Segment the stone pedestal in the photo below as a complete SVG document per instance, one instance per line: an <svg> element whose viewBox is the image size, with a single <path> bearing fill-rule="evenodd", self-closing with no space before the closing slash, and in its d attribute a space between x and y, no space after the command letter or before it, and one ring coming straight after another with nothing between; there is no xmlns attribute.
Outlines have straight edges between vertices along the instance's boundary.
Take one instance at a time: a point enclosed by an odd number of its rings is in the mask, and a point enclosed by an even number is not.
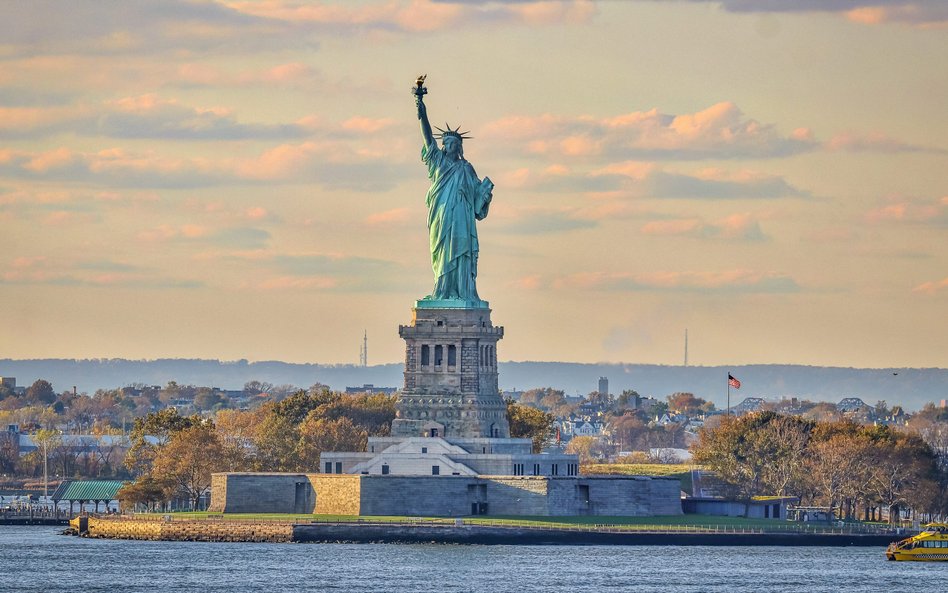
<svg viewBox="0 0 948 593"><path fill-rule="evenodd" d="M498 391L498 379L496 345L503 336L503 328L492 326L489 308L437 308L420 301L413 311L412 325L399 326L399 334L406 342L404 387L397 403L397 417L393 422L392 435L398 437L431 436L452 438L509 438L509 426L506 416L506 407Z"/></svg>

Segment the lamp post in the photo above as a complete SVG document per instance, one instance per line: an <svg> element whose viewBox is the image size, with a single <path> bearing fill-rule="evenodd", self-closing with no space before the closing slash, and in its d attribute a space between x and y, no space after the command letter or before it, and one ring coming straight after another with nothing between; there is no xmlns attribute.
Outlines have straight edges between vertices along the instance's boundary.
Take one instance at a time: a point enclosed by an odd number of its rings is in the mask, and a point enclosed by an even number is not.
<svg viewBox="0 0 948 593"><path fill-rule="evenodd" d="M44 456L44 498L48 500L48 440L44 438L43 442Z"/></svg>

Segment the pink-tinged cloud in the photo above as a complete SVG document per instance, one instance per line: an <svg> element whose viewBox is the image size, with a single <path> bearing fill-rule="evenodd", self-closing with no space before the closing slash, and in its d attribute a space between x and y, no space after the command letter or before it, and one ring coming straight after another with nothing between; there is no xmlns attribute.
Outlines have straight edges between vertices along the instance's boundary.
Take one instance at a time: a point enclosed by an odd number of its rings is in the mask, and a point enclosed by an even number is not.
<svg viewBox="0 0 948 593"><path fill-rule="evenodd" d="M258 80L270 83L284 84L297 82L307 80L312 78L314 73L313 69L307 65L297 62L278 65L265 71L259 75ZM250 81L255 82L252 76Z"/></svg>
<svg viewBox="0 0 948 593"><path fill-rule="evenodd" d="M649 235L667 236L694 235L700 235L704 225L699 219L680 219L676 220L664 220L652 221L642 226L640 230L642 234Z"/></svg>
<svg viewBox="0 0 948 593"><path fill-rule="evenodd" d="M45 173L52 170L66 168L75 164L82 158L67 147L61 147L50 151L37 154L28 160L23 166L23 168L34 173Z"/></svg>
<svg viewBox="0 0 948 593"><path fill-rule="evenodd" d="M225 4L236 11L262 18L293 23L298 26L315 25L339 29L352 28L383 32L399 31L408 33L447 30L457 26L519 24L531 26L544 26L565 23L586 23L597 13L594 4L589 0L529 1L513 3L483 2L443 2L428 0L390 0L367 5L345 4L302 4L285 0L263 0L259 1L230 1Z"/></svg>
<svg viewBox="0 0 948 593"><path fill-rule="evenodd" d="M882 205L867 212L865 218L867 222L883 224L892 223L948 223L948 202L944 198L935 200L923 199L909 199L896 197L890 199Z"/></svg>
<svg viewBox="0 0 948 593"><path fill-rule="evenodd" d="M488 124L483 134L502 145L509 144L522 153L547 156L556 155L573 158L606 154L618 160L690 159L754 157L765 158L780 157L813 150L818 146L809 131L799 128L789 135L780 134L774 126L748 118L731 102L722 102L692 114L670 115L659 113L657 109L597 119L587 116L509 116Z"/></svg>
<svg viewBox="0 0 948 593"><path fill-rule="evenodd" d="M593 221L606 221L633 218L644 218L652 214L643 204L623 199L623 196L605 196L607 199L597 200L576 209L574 216L579 219Z"/></svg>
<svg viewBox="0 0 948 593"><path fill-rule="evenodd" d="M678 199L741 199L805 198L810 196L807 191L794 187L780 177L743 170L733 172L721 169L707 169L693 173L679 173L652 163L627 161L608 164L589 171L565 171L562 175L554 176L546 173L530 176L521 185L537 190L564 193L581 193L590 197L608 197Z"/></svg>
<svg viewBox="0 0 948 593"><path fill-rule="evenodd" d="M75 226L88 224L98 219L97 215L86 212L79 212L67 210L56 210L46 214L42 220L42 224L49 226Z"/></svg>
<svg viewBox="0 0 948 593"><path fill-rule="evenodd" d="M153 228L139 231L138 235L139 239L150 242L156 242L167 241L178 237L181 233L179 229L170 225L164 224Z"/></svg>
<svg viewBox="0 0 948 593"><path fill-rule="evenodd" d="M187 105L174 98L161 97L154 93L116 98L94 105L79 105L68 107L0 108L0 132L17 137L40 137L59 134L121 138L139 138L187 140L299 139L318 132L336 131L339 127L319 128L314 120L305 117L301 123L262 124L240 122L230 107L219 105L197 106Z"/></svg>
<svg viewBox="0 0 948 593"><path fill-rule="evenodd" d="M351 140L335 138L328 140L281 144L264 151L256 157L221 157L217 152L205 157L160 155L153 152L134 153L121 148L107 148L94 153L76 153L65 147L41 153L12 150L0 150L0 175L50 181L94 181L102 187L114 186L147 187L197 187L230 183L297 183L302 182L319 183L327 187L346 187L363 191L388 190L407 173L382 156L384 142L374 143L371 139L354 147ZM367 170L373 171L375 175L366 175Z"/></svg>
<svg viewBox="0 0 948 593"><path fill-rule="evenodd" d="M946 152L937 148L930 148L914 145L900 141L880 132L861 133L851 132L843 132L834 136L825 143L826 149L834 151L895 153L906 152Z"/></svg>
<svg viewBox="0 0 948 593"><path fill-rule="evenodd" d="M593 171L592 175L620 175L641 182L657 171L661 170L660 166L654 163L650 163L630 161L613 163Z"/></svg>
<svg viewBox="0 0 948 593"><path fill-rule="evenodd" d="M893 23L901 23L913 25L923 28L939 28L948 26L948 10L943 4L939 6L921 2L894 2L895 6L861 6L845 12L845 17L852 22L868 25L877 25Z"/></svg>
<svg viewBox="0 0 948 593"><path fill-rule="evenodd" d="M74 119L85 111L83 107L6 107L0 106L0 135L9 136L23 135L52 128L60 124Z"/></svg>
<svg viewBox="0 0 948 593"><path fill-rule="evenodd" d="M934 295L943 293L948 294L948 277L941 280L926 282L917 286L913 290L913 292L930 295Z"/></svg>
<svg viewBox="0 0 948 593"><path fill-rule="evenodd" d="M353 117L341 123L342 129L361 134L374 134L379 132L394 125L394 120L390 118L384 118L376 119L364 117Z"/></svg>
<svg viewBox="0 0 948 593"><path fill-rule="evenodd" d="M269 214L266 208L260 207L251 207L246 210L244 214L247 219L254 220L262 220L267 218Z"/></svg>
<svg viewBox="0 0 948 593"><path fill-rule="evenodd" d="M244 160L237 165L236 171L239 176L248 179L273 179L298 175L320 150L315 141L295 145L285 144L268 150L255 159Z"/></svg>
<svg viewBox="0 0 948 593"><path fill-rule="evenodd" d="M366 219L366 225L374 227L400 227L414 220L414 213L408 208L397 208L381 212L371 214Z"/></svg>
<svg viewBox="0 0 948 593"><path fill-rule="evenodd" d="M517 289L533 291L546 288L549 285L542 275L537 274L533 275L530 275L518 278L511 283L512 286Z"/></svg>
<svg viewBox="0 0 948 593"><path fill-rule="evenodd" d="M321 77L311 66L298 62L282 63L266 68L256 68L235 72L224 69L218 66L204 63L188 63L180 65L173 73L166 75L170 79L187 86L241 87L256 86L263 84L271 86L294 87L316 82Z"/></svg>
<svg viewBox="0 0 948 593"><path fill-rule="evenodd" d="M664 272L641 274L618 272L611 273L601 272L583 273L562 277L554 281L553 287L586 290L714 292L729 293L779 293L796 292L800 289L791 277L778 272L737 269L718 272Z"/></svg>
<svg viewBox="0 0 948 593"><path fill-rule="evenodd" d="M758 220L748 213L740 213L728 216L721 220L710 223L694 218L650 221L641 227L640 232L645 235L662 236L686 236L698 238L755 241L763 240L767 238L761 230Z"/></svg>
<svg viewBox="0 0 948 593"><path fill-rule="evenodd" d="M21 256L14 258L10 265L12 268L19 269L30 269L41 265L45 263L47 259L45 256Z"/></svg>
<svg viewBox="0 0 948 593"><path fill-rule="evenodd" d="M717 223L721 238L732 239L763 239L764 237L758 221L749 213L736 213L728 216Z"/></svg>

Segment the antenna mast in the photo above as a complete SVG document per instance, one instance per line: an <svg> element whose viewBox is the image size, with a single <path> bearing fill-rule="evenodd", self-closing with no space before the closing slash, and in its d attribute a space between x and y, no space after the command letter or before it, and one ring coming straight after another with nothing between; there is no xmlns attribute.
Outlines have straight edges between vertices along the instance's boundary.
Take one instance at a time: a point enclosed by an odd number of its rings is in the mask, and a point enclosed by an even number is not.
<svg viewBox="0 0 948 593"><path fill-rule="evenodd" d="M687 367L688 365L688 330L686 327L685 331L684 348L684 366Z"/></svg>
<svg viewBox="0 0 948 593"><path fill-rule="evenodd" d="M365 329L364 332L363 343L360 350L360 365L363 367L367 367L367 332Z"/></svg>

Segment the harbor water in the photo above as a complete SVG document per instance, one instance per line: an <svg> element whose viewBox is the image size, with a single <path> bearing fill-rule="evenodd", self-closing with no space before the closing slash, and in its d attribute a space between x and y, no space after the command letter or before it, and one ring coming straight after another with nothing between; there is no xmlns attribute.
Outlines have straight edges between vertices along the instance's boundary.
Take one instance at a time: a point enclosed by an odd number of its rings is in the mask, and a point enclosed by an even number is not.
<svg viewBox="0 0 948 593"><path fill-rule="evenodd" d="M455 545L210 543L97 540L59 535L63 528L2 526L0 530L0 593L114 592L131 593L174 592L233 593L249 591L315 591L416 593L420 591L501 593L506 592L744 592L874 592L896 593L923 590L948 591L948 563L886 562L883 548L643 546L473 546Z"/></svg>

